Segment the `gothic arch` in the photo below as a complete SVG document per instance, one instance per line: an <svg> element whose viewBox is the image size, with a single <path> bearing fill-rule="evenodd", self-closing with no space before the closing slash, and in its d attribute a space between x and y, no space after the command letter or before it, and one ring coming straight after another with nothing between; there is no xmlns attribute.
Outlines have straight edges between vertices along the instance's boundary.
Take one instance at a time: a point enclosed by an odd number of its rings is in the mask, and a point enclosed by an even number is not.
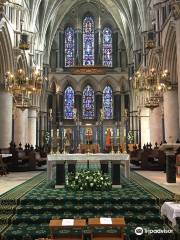
<svg viewBox="0 0 180 240"><path fill-rule="evenodd" d="M79 88L78 90L82 92L83 92L84 87L89 84L94 90L94 92L100 91L100 88L98 82L96 78L92 76L84 76L81 80L80 78L79 84Z"/></svg>
<svg viewBox="0 0 180 240"><path fill-rule="evenodd" d="M164 45L163 58L163 65L162 63L163 69L167 69L170 73L170 80L175 83L176 81L177 83L177 57L176 40L176 30L173 23L171 22L168 27L167 33L166 36Z"/></svg>
<svg viewBox="0 0 180 240"><path fill-rule="evenodd" d="M74 90L75 92L77 87L77 82L75 78L70 77L72 76L67 76L62 80L61 89L63 91L64 91L68 85L72 86L72 87Z"/></svg>
<svg viewBox="0 0 180 240"><path fill-rule="evenodd" d="M13 53L11 39L8 28L6 22L3 22L2 20L2 31L0 31L0 60L1 64L0 69L0 81L3 81L4 79L4 77L7 71L13 72L14 67L13 64Z"/></svg>
<svg viewBox="0 0 180 240"><path fill-rule="evenodd" d="M27 60L25 55L23 54L22 54L18 56L17 61L17 69L23 69L27 74L28 71Z"/></svg>
<svg viewBox="0 0 180 240"><path fill-rule="evenodd" d="M110 85L113 91L114 92L115 92L118 86L117 80L115 78L111 76L107 76L105 77L100 80L100 84L101 92L102 92L104 88L108 85Z"/></svg>
<svg viewBox="0 0 180 240"><path fill-rule="evenodd" d="M159 57L156 55L154 51L151 51L148 59L148 68L150 69L155 68L157 71L161 69L161 65Z"/></svg>

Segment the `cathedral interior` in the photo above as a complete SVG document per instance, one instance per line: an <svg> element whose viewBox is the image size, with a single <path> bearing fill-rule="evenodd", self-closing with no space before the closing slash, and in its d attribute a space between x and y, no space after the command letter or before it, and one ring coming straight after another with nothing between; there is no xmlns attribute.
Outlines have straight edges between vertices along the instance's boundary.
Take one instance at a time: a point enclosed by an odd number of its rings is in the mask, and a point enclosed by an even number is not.
<svg viewBox="0 0 180 240"><path fill-rule="evenodd" d="M32 239L93 239L97 240L126 239L180 239L180 214L176 219L171 225L171 219L165 222L157 209L165 215L166 202L178 202L180 198L180 73L180 0L35 0L0 0L0 240ZM82 203L83 209L75 214L77 195L66 190L66 174L71 172L86 171L83 161L87 161L87 168L98 172L99 167L104 174L109 174L113 185L122 185L116 192L112 191L106 207L111 204L112 211L106 209L100 213L92 208L86 209L86 203ZM74 230L68 230L67 236L60 237L61 233L53 233L55 226L47 225L54 215L58 219L86 219L87 230L78 238L73 238ZM111 217L111 224L122 216L124 224L114 224L126 229L117 237L109 237L105 227L102 231L104 237L97 236L91 229L91 217ZM63 214L56 214L55 206L50 209L47 196L53 194L52 185L62 198L72 194L68 212L60 200L53 202L59 211L64 210ZM127 201L119 198L122 208L113 209L113 203L118 206L114 198L126 195L127 190ZM138 202L143 204L139 211L147 210L147 217L134 212ZM167 228L165 233L148 233L147 227L154 229ZM37 210L40 204L35 201L38 195L42 202L42 216ZM96 200L93 194L92 202L99 210ZM106 193L102 186L102 200ZM32 192L32 203L26 205L30 198ZM139 194L139 201L133 200ZM146 210L146 196L149 206ZM137 232L139 226L144 232ZM91 163L91 158L97 160ZM89 194L85 190L84 195ZM29 229L26 224L30 224Z"/></svg>

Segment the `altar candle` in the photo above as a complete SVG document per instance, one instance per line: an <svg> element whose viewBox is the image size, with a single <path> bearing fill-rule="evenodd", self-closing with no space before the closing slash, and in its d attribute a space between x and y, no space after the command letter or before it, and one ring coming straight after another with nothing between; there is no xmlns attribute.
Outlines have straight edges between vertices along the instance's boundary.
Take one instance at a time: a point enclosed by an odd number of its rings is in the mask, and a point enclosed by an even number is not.
<svg viewBox="0 0 180 240"><path fill-rule="evenodd" d="M119 129L117 129L117 137L119 137Z"/></svg>
<svg viewBox="0 0 180 240"><path fill-rule="evenodd" d="M57 137L59 137L59 129L57 129Z"/></svg>
<svg viewBox="0 0 180 240"><path fill-rule="evenodd" d="M53 137L53 129L51 129L51 137Z"/></svg>

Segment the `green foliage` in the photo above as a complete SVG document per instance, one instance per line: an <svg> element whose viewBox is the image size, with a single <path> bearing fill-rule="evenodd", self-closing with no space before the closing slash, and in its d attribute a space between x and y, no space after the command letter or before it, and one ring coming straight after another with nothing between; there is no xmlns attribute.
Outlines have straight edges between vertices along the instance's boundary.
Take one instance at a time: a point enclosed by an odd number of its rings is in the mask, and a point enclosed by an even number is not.
<svg viewBox="0 0 180 240"><path fill-rule="evenodd" d="M86 170L84 170L79 172L73 173L69 173L66 180L66 188L71 190L78 191L85 191L83 190L89 191L110 190L112 187L112 183L110 179L107 175L103 175L100 171Z"/></svg>

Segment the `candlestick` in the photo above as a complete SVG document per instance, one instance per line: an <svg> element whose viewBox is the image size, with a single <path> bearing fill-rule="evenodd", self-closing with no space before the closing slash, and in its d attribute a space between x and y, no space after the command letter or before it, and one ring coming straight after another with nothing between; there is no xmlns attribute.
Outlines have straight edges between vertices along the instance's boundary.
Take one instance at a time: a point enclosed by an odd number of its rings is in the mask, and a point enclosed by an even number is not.
<svg viewBox="0 0 180 240"><path fill-rule="evenodd" d="M59 137L59 129L57 129L57 137Z"/></svg>
<svg viewBox="0 0 180 240"><path fill-rule="evenodd" d="M51 137L53 137L53 129L51 129Z"/></svg>

